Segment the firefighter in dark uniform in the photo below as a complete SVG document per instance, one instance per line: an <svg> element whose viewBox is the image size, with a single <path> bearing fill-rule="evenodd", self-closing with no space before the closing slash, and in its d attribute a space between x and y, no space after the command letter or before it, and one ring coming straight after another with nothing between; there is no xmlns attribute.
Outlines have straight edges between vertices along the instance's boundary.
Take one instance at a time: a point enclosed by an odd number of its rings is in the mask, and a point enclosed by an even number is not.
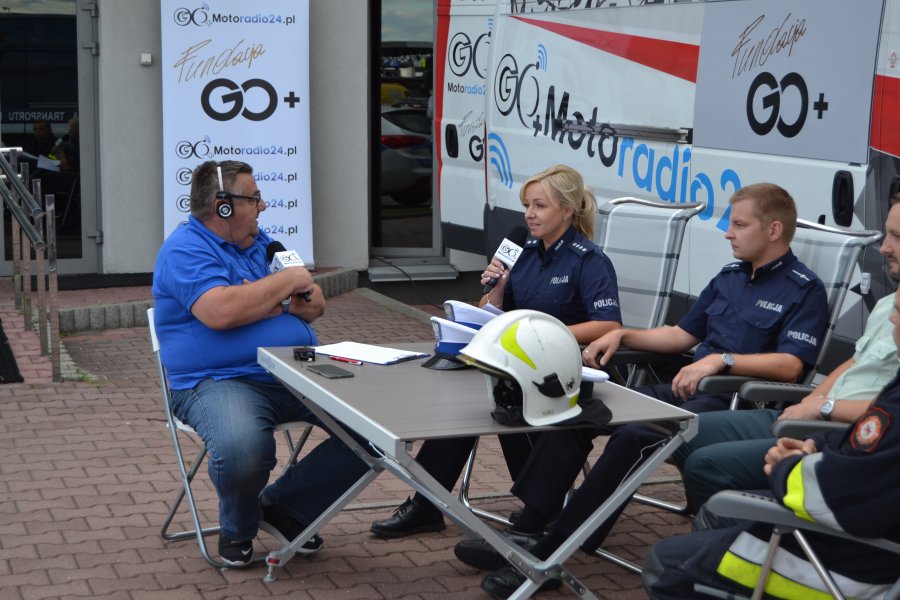
<svg viewBox="0 0 900 600"><path fill-rule="evenodd" d="M773 184L758 184L742 188L730 198L730 226L726 234L738 262L727 264L708 285L678 325L639 331L619 329L591 343L582 355L587 366L603 366L622 343L636 349L678 354L697 346L693 362L680 370L671 383L638 389L642 392L693 412L728 409L730 396L697 393L697 385L704 376L727 373L793 382L815 364L826 321L827 303L824 287L818 277L796 258L789 247L796 224L796 208L788 192ZM511 490L526 504L513 529L518 539L538 558L547 558L616 490L621 483L668 436L649 426L637 424L615 428L554 431L542 436ZM458 558L474 567L498 570L485 578L482 587L497 596L509 595L524 579L482 540L464 540L454 549ZM605 449L566 508L561 512L563 501L593 447L594 437L611 434ZM602 543L626 502L584 542L583 549L590 553ZM544 537L539 536L557 513L559 519Z"/></svg>
<svg viewBox="0 0 900 600"><path fill-rule="evenodd" d="M773 497L798 516L864 538L886 538L900 544L900 470L900 372L847 432L818 433L805 441L782 438L767 454L765 467ZM747 522L725 528L708 529L658 542L649 554L642 577L648 595L657 599L695 597L694 583L745 594L756 586L772 526ZM845 597L869 598L882 597L900 577L900 560L897 555L868 546L827 536L808 534L807 539ZM784 536L774 559L773 570L766 583L765 593L772 598L827 598L831 596L792 536ZM900 345L900 296L896 293L891 318L894 341Z"/></svg>
<svg viewBox="0 0 900 600"><path fill-rule="evenodd" d="M597 211L595 198L577 171L559 164L535 175L523 184L520 193L530 234L513 269L506 269L502 262L494 258L483 273L482 284L497 278L496 286L482 298L481 306L490 303L506 311L517 309L539 310L557 318L566 324L581 344L586 344L610 331L622 327L615 271L609 258L592 242ZM394 538L416 533L441 530L445 527L442 513L419 493L397 508L391 518L374 522L370 530L379 537ZM415 459L449 490L459 478L476 437L425 441ZM537 439L535 434L500 435L500 440L511 476L516 477Z"/></svg>

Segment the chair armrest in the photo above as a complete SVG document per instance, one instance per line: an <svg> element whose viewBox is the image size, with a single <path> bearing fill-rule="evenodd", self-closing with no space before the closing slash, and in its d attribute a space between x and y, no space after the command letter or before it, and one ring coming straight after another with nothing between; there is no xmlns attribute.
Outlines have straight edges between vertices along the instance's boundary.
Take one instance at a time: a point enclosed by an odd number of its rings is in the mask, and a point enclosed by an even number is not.
<svg viewBox="0 0 900 600"><path fill-rule="evenodd" d="M855 541L900 554L900 544L879 538L861 538L842 531L800 518L791 511L779 503L775 499L737 491L723 491L717 493L706 502L705 508L720 516L766 523L790 529L799 529Z"/></svg>
<svg viewBox="0 0 900 600"><path fill-rule="evenodd" d="M797 403L809 394L815 388L802 384L755 380L740 386L739 395L741 400L762 404L768 403L791 404Z"/></svg>
<svg viewBox="0 0 900 600"><path fill-rule="evenodd" d="M651 383L662 383L669 380L677 370L690 363L691 357L681 354L660 353L633 349L622 347L611 357L605 367L613 380L621 385L632 386L637 386L645 384L645 379L649 378Z"/></svg>
<svg viewBox="0 0 900 600"><path fill-rule="evenodd" d="M752 381L760 381L754 378L734 375L713 375L701 379L698 385L698 392L713 394L718 394L735 393L745 384Z"/></svg>
<svg viewBox="0 0 900 600"><path fill-rule="evenodd" d="M782 505L773 498L740 491L729 490L716 493L705 503L705 508L717 515L730 518L798 527L804 524L813 524L808 521L804 521Z"/></svg>
<svg viewBox="0 0 900 600"><path fill-rule="evenodd" d="M823 432L848 429L850 425L842 422L822 421L794 420L778 420L774 422L771 429L772 433L775 437L788 437L798 439L803 439L813 434Z"/></svg>
<svg viewBox="0 0 900 600"><path fill-rule="evenodd" d="M610 359L606 366L610 367L634 364L655 364L678 365L688 364L691 360L690 355L661 353L632 349L623 347L619 349Z"/></svg>

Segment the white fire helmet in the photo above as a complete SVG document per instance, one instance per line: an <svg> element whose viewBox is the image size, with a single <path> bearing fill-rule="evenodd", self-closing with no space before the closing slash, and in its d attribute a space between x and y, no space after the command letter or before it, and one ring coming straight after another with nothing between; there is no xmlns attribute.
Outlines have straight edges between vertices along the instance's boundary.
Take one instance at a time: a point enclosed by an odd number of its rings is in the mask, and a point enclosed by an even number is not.
<svg viewBox="0 0 900 600"><path fill-rule="evenodd" d="M513 310L490 320L477 332L470 343L461 349L459 358L485 373L488 381L488 391L494 405L492 415L496 421L508 425L527 424L540 426L558 423L580 414L582 409L578 404L582 372L580 349L575 337L561 321L542 312L531 310Z"/></svg>

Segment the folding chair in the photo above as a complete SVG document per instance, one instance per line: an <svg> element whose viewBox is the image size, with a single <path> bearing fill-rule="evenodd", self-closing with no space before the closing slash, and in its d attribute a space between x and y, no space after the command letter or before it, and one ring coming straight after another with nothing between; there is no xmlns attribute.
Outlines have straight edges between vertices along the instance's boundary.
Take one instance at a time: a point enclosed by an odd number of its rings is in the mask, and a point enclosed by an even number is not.
<svg viewBox="0 0 900 600"><path fill-rule="evenodd" d="M699 203L676 204L625 197L613 200L600 207L601 224L595 241L609 257L615 267L618 283L620 307L624 328L647 329L664 325L671 298L685 230L690 219L704 209L704 205ZM624 350L613 365L626 365L627 375L623 377L617 368L610 373L619 383L628 387L635 387L642 384L646 376L653 374L630 360L634 357L629 350Z"/></svg>
<svg viewBox="0 0 900 600"><path fill-rule="evenodd" d="M826 354L851 279L861 253L866 247L879 241L883 235L879 232L870 230L856 231L833 227L798 219L796 232L791 244L794 254L818 276L824 285L827 297L828 312L825 335L821 342L816 366L805 375L802 384L771 382L741 376L719 375L704 378L699 385L697 390L708 393L732 393L731 410L736 409L742 399L760 400L776 389L801 398L806 394ZM677 505L635 493L634 500L681 514L686 514L686 507Z"/></svg>
<svg viewBox="0 0 900 600"><path fill-rule="evenodd" d="M148 323L153 352L156 359L162 392L163 405L168 427L171 435L182 483L181 489L171 506L160 532L162 538L167 541L176 541L192 537L196 537L200 551L205 561L214 567L223 568L234 568L236 567L211 557L206 544L205 536L220 532L220 527L202 527L191 484L204 461L207 453L207 448L193 428L176 417L171 409L171 394L165 368L160 357L160 344L155 330L154 307L147 310ZM301 421L278 424L273 431L283 433L291 454L283 466L281 473L294 464L312 429L312 424ZM173 520L182 503L186 499L194 528L175 532L168 532ZM188 470L179 437L179 431L193 438L200 448L192 461L190 470ZM300 431L300 437L295 445L291 435L292 431ZM260 562L265 559L265 555L255 558L253 562Z"/></svg>
<svg viewBox="0 0 900 600"><path fill-rule="evenodd" d="M781 539L785 534L792 534L830 594L838 600L842 600L844 596L826 567L816 555L805 534L813 533L860 543L898 555L900 562L900 544L884 538L863 538L851 535L839 529L801 518L773 499L743 492L723 491L712 496L705 505L707 509L720 516L772 524L773 531L769 541L766 559L751 598L755 599L762 598ZM697 592L721 598L741 598L742 596L698 584L695 588ZM893 599L900 597L900 579L885 593L884 598Z"/></svg>
<svg viewBox="0 0 900 600"><path fill-rule="evenodd" d="M620 308L624 326L631 328L650 328L663 325L671 298L677 265L687 223L704 208L704 204L694 203L677 204L624 197L609 201L599 207L600 225L594 241L603 249L615 267L618 285ZM507 525L511 524L508 518L471 506L469 494L471 479L477 448L477 442L467 462L459 494L460 501L474 513L486 519ZM633 385L641 380L641 372L633 365L626 368L627 375L619 377L619 383Z"/></svg>

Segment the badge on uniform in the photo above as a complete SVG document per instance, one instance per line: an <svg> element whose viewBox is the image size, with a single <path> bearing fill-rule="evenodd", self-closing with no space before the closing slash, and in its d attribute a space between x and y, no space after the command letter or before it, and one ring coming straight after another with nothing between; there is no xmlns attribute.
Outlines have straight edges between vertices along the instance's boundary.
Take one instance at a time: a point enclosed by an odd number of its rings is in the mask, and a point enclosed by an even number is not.
<svg viewBox="0 0 900 600"><path fill-rule="evenodd" d="M870 453L874 451L887 431L890 425L890 414L878 407L872 407L859 419L854 427L851 437L851 444L853 448L861 452Z"/></svg>

